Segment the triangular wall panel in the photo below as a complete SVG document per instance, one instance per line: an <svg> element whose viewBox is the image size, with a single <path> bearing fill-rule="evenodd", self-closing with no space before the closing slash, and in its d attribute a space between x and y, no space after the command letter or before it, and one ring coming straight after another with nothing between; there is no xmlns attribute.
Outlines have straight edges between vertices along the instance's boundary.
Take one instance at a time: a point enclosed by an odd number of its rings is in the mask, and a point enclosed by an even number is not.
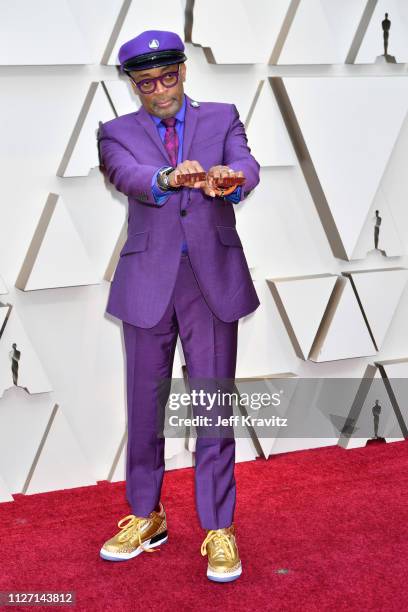
<svg viewBox="0 0 408 612"><path fill-rule="evenodd" d="M102 82L102 86L117 116L121 116L127 114L138 111L141 106L140 99L134 92L130 84L122 79L116 80L107 80Z"/></svg>
<svg viewBox="0 0 408 612"><path fill-rule="evenodd" d="M0 305L0 320L3 320L3 331L0 338L0 399L5 390L15 386L25 389L30 394L51 392L51 384L35 351L24 329L16 310L8 305ZM4 313L8 314L6 320L4 318Z"/></svg>
<svg viewBox="0 0 408 612"><path fill-rule="evenodd" d="M375 355L377 351L366 324L351 283L344 278L339 277L335 287L323 321L310 355L312 361L321 362Z"/></svg>
<svg viewBox="0 0 408 612"><path fill-rule="evenodd" d="M386 269L350 271L344 274L351 279L353 287L360 302L377 349L380 350L384 341L386 334L399 303L407 281L408 270L404 268L390 268Z"/></svg>
<svg viewBox="0 0 408 612"><path fill-rule="evenodd" d="M200 45L204 48L208 61L219 64L243 64L268 63L273 48L284 26L286 14L291 4L290 0L256 0L256 5L250 0L224 0L220 3L216 0L195 0L193 16L192 41L195 45ZM226 23L232 31L239 32L239 36L225 37L225 29ZM209 19L209 15L216 15L217 19Z"/></svg>
<svg viewBox="0 0 408 612"><path fill-rule="evenodd" d="M51 288L96 284L101 281L97 274L81 239L61 197L53 193L49 195L29 246L15 285L20 289L26 291Z"/></svg>
<svg viewBox="0 0 408 612"><path fill-rule="evenodd" d="M353 259L358 240L377 191L383 174L406 116L408 107L408 80L396 77L356 77L335 78L321 77L271 79L273 89L293 142L303 171L325 231L335 256L346 260Z"/></svg>
<svg viewBox="0 0 408 612"><path fill-rule="evenodd" d="M289 340L283 335L277 324L280 318L266 282L255 280L254 284L260 300L260 305L253 313L239 320L236 376L240 378L255 377L267 377L273 372L291 370L290 364L292 363L293 350Z"/></svg>
<svg viewBox="0 0 408 612"><path fill-rule="evenodd" d="M8 489L6 484L2 477L0 475L0 503L5 502L9 502L14 501L13 497Z"/></svg>
<svg viewBox="0 0 408 612"><path fill-rule="evenodd" d="M297 165L297 160L291 143L276 101L271 90L269 80L262 81L260 91L246 131L248 139L251 145L251 152L261 166L282 166Z"/></svg>
<svg viewBox="0 0 408 612"><path fill-rule="evenodd" d="M36 0L32 2L25 0L2 0L0 27L0 65L45 65L90 64L92 61L87 43L74 17L68 0Z"/></svg>
<svg viewBox="0 0 408 612"><path fill-rule="evenodd" d="M0 275L0 294L7 294L8 292L7 286L6 285L4 281Z"/></svg>
<svg viewBox="0 0 408 612"><path fill-rule="evenodd" d="M29 473L38 451L52 413L52 402L48 394L29 395L22 389L14 387L5 392L0 400L0 472L6 483L10 493L22 493Z"/></svg>
<svg viewBox="0 0 408 612"><path fill-rule="evenodd" d="M97 142L97 134L100 122L104 123L115 118L115 114L108 97L101 83L93 82L90 86L72 133L61 162L57 172L58 176L65 177L88 176L91 169L100 165Z"/></svg>
<svg viewBox="0 0 408 612"><path fill-rule="evenodd" d="M298 3L278 60L278 64L339 64L345 61L352 41L367 3L366 0L320 0L302 1Z"/></svg>
<svg viewBox="0 0 408 612"><path fill-rule="evenodd" d="M353 258L358 259L365 259L368 253L372 253L377 250L385 257L394 257L404 255L404 248L398 233L395 220L381 185L380 185L373 203L368 213L353 253ZM379 223L378 237L376 245L375 226Z"/></svg>
<svg viewBox="0 0 408 612"><path fill-rule="evenodd" d="M315 276L274 279L269 279L268 283L296 353L302 359L307 359L311 349L337 279L337 275L324 274Z"/></svg>
<svg viewBox="0 0 408 612"><path fill-rule="evenodd" d="M46 431L41 443L39 453L28 477L25 489L25 494L31 494L60 489L92 485L96 483L84 454L77 441L60 407L55 405Z"/></svg>

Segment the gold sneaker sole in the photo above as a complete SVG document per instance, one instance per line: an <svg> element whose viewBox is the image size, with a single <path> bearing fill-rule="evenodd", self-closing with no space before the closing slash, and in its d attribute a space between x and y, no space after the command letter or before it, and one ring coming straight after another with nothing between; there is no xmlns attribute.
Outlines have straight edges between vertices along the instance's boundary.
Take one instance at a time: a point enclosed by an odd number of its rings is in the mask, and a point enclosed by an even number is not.
<svg viewBox="0 0 408 612"><path fill-rule="evenodd" d="M242 572L242 564L240 563L239 567L234 570L230 572L217 572L208 565L207 571L207 575L208 579L217 582L230 582L235 580L241 576Z"/></svg>
<svg viewBox="0 0 408 612"><path fill-rule="evenodd" d="M100 551L100 557L105 560L112 561L125 561L133 558L144 552L144 549L154 548L162 544L167 542L168 538L167 531L165 531L154 536L149 540L143 541L143 547L139 546L133 551L128 553L116 553L112 551L107 551L102 547Z"/></svg>

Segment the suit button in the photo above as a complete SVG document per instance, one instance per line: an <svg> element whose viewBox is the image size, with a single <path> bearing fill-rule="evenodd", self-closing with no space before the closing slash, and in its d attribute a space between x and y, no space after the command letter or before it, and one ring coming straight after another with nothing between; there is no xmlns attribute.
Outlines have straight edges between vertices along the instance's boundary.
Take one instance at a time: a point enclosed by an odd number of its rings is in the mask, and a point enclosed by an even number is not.
<svg viewBox="0 0 408 612"><path fill-rule="evenodd" d="M187 213L188 212L184 209L180 211L180 215L183 216L185 216Z"/></svg>

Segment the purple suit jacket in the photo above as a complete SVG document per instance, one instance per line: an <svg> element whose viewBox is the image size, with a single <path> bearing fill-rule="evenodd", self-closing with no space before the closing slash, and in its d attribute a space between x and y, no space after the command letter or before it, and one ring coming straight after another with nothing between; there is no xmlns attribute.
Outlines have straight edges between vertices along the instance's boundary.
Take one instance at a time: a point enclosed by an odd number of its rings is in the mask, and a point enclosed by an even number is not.
<svg viewBox="0 0 408 612"><path fill-rule="evenodd" d="M156 204L151 189L152 175L160 166L172 165L157 129L148 112L141 106L139 110L99 125L98 140L102 168L110 181L121 192L128 196L128 234L111 285L106 312L128 323L145 328L150 328L159 322L171 298L179 265L183 239L187 242L192 267L203 295L211 311L222 321L231 322L255 310L260 303L252 281L240 238L235 227L235 214L232 203L221 198L206 196L202 190L185 187L172 193L161 207ZM192 106L190 97L185 94L187 103L184 129L183 160L198 160L207 172L211 166L222 164L243 171L246 181L241 190L242 201L259 182L259 164L251 154L244 128L234 104L201 102L199 106Z"/></svg>

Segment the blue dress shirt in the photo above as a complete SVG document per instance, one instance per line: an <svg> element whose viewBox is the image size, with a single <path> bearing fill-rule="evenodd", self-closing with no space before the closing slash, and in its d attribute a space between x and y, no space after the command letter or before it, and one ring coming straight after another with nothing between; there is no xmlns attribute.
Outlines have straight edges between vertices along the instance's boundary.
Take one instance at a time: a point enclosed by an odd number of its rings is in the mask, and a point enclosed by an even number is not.
<svg viewBox="0 0 408 612"><path fill-rule="evenodd" d="M175 116L176 120L175 127L178 135L179 143L177 164L180 164L182 160L182 152L184 132L184 124L186 105L186 98L184 94L183 104ZM161 166L154 174L152 178L152 192L156 202L159 206L163 205L166 200L173 192L169 191L164 191L157 186L157 173L166 166ZM157 116L150 114L150 115L155 123L162 141L164 142L166 127ZM224 197L235 203L240 202L241 190L241 186L238 186L232 193ZM185 241L182 244L182 252L187 254L187 245Z"/></svg>

